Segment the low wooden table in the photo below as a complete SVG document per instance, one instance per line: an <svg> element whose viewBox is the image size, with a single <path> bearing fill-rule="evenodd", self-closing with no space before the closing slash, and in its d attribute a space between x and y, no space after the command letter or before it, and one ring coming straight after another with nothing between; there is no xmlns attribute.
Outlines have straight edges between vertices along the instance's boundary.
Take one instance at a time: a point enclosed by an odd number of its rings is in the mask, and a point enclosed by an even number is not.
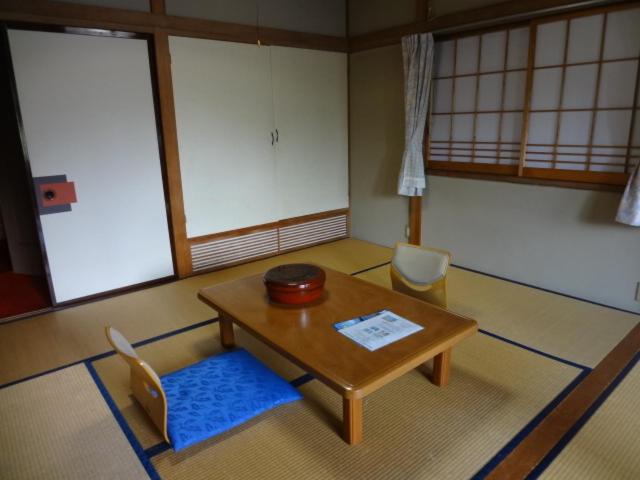
<svg viewBox="0 0 640 480"><path fill-rule="evenodd" d="M352 445L361 442L363 434L363 398L403 374L432 358L434 362L432 381L436 386L446 386L450 372L451 350L459 341L477 331L477 322L410 297L330 269L322 266L327 275L324 296L321 302L305 307L278 306L269 303L261 274L207 287L199 291L198 297L218 312L222 346L229 348L234 346L233 322L265 343L340 394L343 398L344 440ZM425 327L422 330L373 352L367 350L334 329L334 323L373 313L384 308Z"/></svg>

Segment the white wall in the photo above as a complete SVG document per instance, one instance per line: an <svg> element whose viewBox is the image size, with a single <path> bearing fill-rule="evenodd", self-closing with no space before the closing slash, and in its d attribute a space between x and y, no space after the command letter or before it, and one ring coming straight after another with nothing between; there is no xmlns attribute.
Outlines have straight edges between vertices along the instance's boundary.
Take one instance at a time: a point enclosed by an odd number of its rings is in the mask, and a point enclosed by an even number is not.
<svg viewBox="0 0 640 480"><path fill-rule="evenodd" d="M452 251L455 264L598 302L634 311L640 311L640 304L634 301L636 285L640 280L640 229L617 224L613 220L620 198L618 193L431 176L428 180L428 192L423 202L422 231L422 243L442 247Z"/></svg>
<svg viewBox="0 0 640 480"><path fill-rule="evenodd" d="M346 11L345 0L260 0L260 25L289 30L337 36L346 36Z"/></svg>
<svg viewBox="0 0 640 480"><path fill-rule="evenodd" d="M404 141L403 80L401 50L399 44L388 47L366 51L350 55L350 193L352 224L352 236L388 246L398 241L406 241L405 228L408 222L408 200L396 195L398 171L400 167Z"/></svg>
<svg viewBox="0 0 640 480"><path fill-rule="evenodd" d="M260 26L312 33L316 33L337 36L345 36L346 30L346 13L345 0L166 0L167 13L171 15L200 18L247 25L256 25L258 18Z"/></svg>
<svg viewBox="0 0 640 480"><path fill-rule="evenodd" d="M171 15L206 19L248 25L255 25L258 18L261 26L288 30L337 36L346 36L346 9L345 0L165 0L167 13ZM144 11L150 11L149 0L61 0L67 3L72 3ZM402 0L406 2L413 2L416 0Z"/></svg>
<svg viewBox="0 0 640 480"><path fill-rule="evenodd" d="M393 0L393 3L388 0L349 0L349 34L352 36L359 35L392 27L404 25L412 23L416 21L417 8L417 1L425 1L423 0Z"/></svg>
<svg viewBox="0 0 640 480"><path fill-rule="evenodd" d="M640 229L615 224L612 220L620 197L618 193L430 176L423 208L422 243L451 249L456 264L590 300L634 311L640 311L640 304L634 301L636 282L640 281ZM354 237L385 245L404 239L404 228L408 221L407 200L394 194L403 146L402 64L400 47L397 45L351 54L351 183L352 233Z"/></svg>

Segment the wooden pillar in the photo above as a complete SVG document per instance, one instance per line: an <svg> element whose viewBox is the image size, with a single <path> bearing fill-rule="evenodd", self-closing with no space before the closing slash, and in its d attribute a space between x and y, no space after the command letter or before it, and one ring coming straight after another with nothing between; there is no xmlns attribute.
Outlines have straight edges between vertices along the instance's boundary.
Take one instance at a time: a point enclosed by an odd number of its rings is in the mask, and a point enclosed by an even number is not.
<svg viewBox="0 0 640 480"><path fill-rule="evenodd" d="M421 241L421 215L422 197L410 197L409 206L409 244L420 245Z"/></svg>
<svg viewBox="0 0 640 480"><path fill-rule="evenodd" d="M429 11L429 0L416 0L416 22L424 21L428 21Z"/></svg>
<svg viewBox="0 0 640 480"><path fill-rule="evenodd" d="M168 37L167 33L155 29L153 36L155 59L155 72L157 85L165 164L170 211L171 231L176 261L177 275L182 278L192 273L192 265L189 246L187 238L179 157L177 132L171 72L171 62ZM161 8L164 12L164 0L152 0L152 8Z"/></svg>
<svg viewBox="0 0 640 480"><path fill-rule="evenodd" d="M165 14L166 14L165 1L166 0L150 0L150 9L152 13Z"/></svg>

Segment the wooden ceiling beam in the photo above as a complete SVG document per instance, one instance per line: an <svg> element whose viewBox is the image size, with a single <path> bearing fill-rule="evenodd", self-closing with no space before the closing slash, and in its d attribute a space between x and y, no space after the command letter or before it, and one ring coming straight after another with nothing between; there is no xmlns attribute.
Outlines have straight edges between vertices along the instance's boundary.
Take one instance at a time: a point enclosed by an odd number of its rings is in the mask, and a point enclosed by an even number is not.
<svg viewBox="0 0 640 480"><path fill-rule="evenodd" d="M249 43L257 42L257 28L253 25L243 25L209 20L166 15L162 13L133 11L122 9L44 0L0 0L0 20L51 25L130 31L144 33L152 33L159 31L171 35L175 35ZM348 50L347 38L319 34L299 32L265 27L260 27L260 40L263 45L276 45L344 52ZM156 2L156 9L164 2Z"/></svg>
<svg viewBox="0 0 640 480"><path fill-rule="evenodd" d="M525 15L534 16L555 13L559 10L614 3L632 3L628 0L616 0L606 1L590 0L586 1L566 0L511 0L470 10L468 10L444 15L427 20L422 20L411 24L394 27L349 38L349 52L355 52L397 44L403 36L418 33L447 31L445 30L467 26L472 27L481 24L495 24L517 18Z"/></svg>

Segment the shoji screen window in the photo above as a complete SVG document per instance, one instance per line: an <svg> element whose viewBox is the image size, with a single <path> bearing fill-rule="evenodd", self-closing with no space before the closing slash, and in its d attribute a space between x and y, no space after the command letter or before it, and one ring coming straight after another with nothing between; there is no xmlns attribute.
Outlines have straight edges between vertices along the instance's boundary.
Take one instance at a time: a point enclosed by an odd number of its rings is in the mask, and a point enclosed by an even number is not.
<svg viewBox="0 0 640 480"><path fill-rule="evenodd" d="M590 15L579 14L559 20L541 21L532 26L536 39L532 70L532 80L523 176L556 179L565 179L611 183L623 183L638 157L640 149L640 134L637 126L638 98L638 68L640 52L640 8L605 12Z"/></svg>
<svg viewBox="0 0 640 480"><path fill-rule="evenodd" d="M461 170L509 174L517 174L525 93L529 27L515 27L473 35L462 36L437 41L434 66L434 84L430 126L428 137L429 169Z"/></svg>

